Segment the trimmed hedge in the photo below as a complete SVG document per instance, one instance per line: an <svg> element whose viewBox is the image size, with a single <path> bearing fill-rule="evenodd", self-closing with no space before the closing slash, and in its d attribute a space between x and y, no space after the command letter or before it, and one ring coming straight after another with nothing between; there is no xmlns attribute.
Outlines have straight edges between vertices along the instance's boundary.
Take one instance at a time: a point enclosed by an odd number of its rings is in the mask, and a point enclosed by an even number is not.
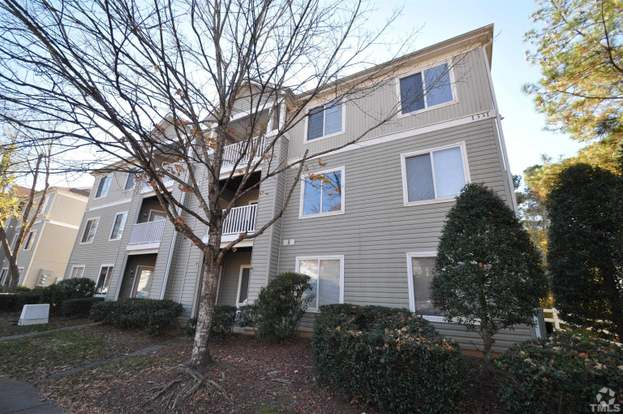
<svg viewBox="0 0 623 414"><path fill-rule="evenodd" d="M129 299L121 301L107 301L94 304L90 311L90 318L96 321L101 321L107 324L126 329L145 329L149 334L158 335L176 323L177 319L183 312L183 308L181 304L168 300L138 299Z"/></svg>
<svg viewBox="0 0 623 414"><path fill-rule="evenodd" d="M312 343L314 363L320 382L338 389L351 397L359 398L378 407L384 412L399 413L440 413L455 412L462 399L464 388L464 362L457 345L440 337L432 326L425 320L405 310L373 306L341 305L320 306L320 312L315 321Z"/></svg>
<svg viewBox="0 0 623 414"><path fill-rule="evenodd" d="M231 333L235 322L237 310L235 306L222 305L220 306L215 306L214 310L213 319L211 330L211 334L215 336L224 336ZM192 337L195 334L197 318L192 318L188 320L185 330L187 334Z"/></svg>
<svg viewBox="0 0 623 414"><path fill-rule="evenodd" d="M495 361L496 367L500 370L498 390L498 399L507 412L520 414L536 412L566 413L577 412L590 412L590 404L596 404L596 394L604 387L610 388L618 395L623 389L623 350L620 345L580 333L563 333L554 335L549 341L528 342L513 347Z"/></svg>
<svg viewBox="0 0 623 414"><path fill-rule="evenodd" d="M66 300L89 297L93 296L95 289L95 283L91 280L87 278L77 278L60 281L47 287L37 287L33 289L22 287L15 288L13 293L0 294L0 310L11 312L20 312L24 304L29 304L50 303L50 314L55 314L61 308L61 304Z"/></svg>
<svg viewBox="0 0 623 414"><path fill-rule="evenodd" d="M73 317L77 316L88 317L91 309L94 304L99 302L103 302L105 298L97 297L86 297L80 298L69 299L62 302L61 307L61 315L64 317Z"/></svg>

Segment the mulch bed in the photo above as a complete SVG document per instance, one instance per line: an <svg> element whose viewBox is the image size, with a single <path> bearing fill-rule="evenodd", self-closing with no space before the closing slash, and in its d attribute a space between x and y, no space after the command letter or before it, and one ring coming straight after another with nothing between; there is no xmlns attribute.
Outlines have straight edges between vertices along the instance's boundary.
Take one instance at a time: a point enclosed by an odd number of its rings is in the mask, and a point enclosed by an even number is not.
<svg viewBox="0 0 623 414"><path fill-rule="evenodd" d="M340 398L327 389L316 385L312 370L310 340L299 339L283 344L264 344L248 336L234 335L224 340L213 342L210 348L216 363L207 370L206 377L215 383L202 386L174 411L171 407L177 394L168 392L158 393L174 382L183 378L170 389L184 389L186 380L190 384L191 378L182 374L178 367L189 359L191 348L191 338L179 338L150 356L132 357L115 363L42 385L47 397L55 400L68 411L81 413L132 412L164 413L175 412L236 413L371 413L375 411L357 405Z"/></svg>

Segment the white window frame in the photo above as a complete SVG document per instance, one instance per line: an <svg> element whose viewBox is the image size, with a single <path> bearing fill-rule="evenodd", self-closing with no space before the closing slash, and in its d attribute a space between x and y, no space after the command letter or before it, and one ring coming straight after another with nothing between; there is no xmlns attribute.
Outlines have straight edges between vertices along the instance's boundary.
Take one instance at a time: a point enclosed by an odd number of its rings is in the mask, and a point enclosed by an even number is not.
<svg viewBox="0 0 623 414"><path fill-rule="evenodd" d="M345 176L345 166L342 166L334 168L328 169L316 172L311 172L302 176L300 180L299 216L299 218L302 219L331 216L343 214L345 213L345 195L346 191ZM320 205L320 213L304 215L304 202L305 180L313 175L320 175L336 171L341 171L341 209L336 211L326 212L322 212L322 202ZM322 191L321 193L321 201L322 199Z"/></svg>
<svg viewBox="0 0 623 414"><path fill-rule="evenodd" d="M112 280L114 269L114 264L106 263L100 265L98 273L96 279L95 284L96 290L99 283L99 279L101 275L101 270L105 267L110 267L111 269L110 274L110 278L109 293L111 288L112 284ZM108 293L97 293L96 291L95 296L106 296Z"/></svg>
<svg viewBox="0 0 623 414"><path fill-rule="evenodd" d="M456 85L454 70L454 66L452 63L454 56L453 56L419 66L410 71L401 74L395 78L395 86L397 94L399 112L398 110L397 118L406 117L436 109L442 108L446 106L453 105L459 102ZM426 99L427 94L424 76L424 71L443 64L446 63L448 66L449 78L453 100L432 106L428 106ZM422 85L424 93L423 99L425 107L415 111L404 113L402 111L402 107L400 83L400 80L416 74L418 73L422 73Z"/></svg>
<svg viewBox="0 0 623 414"><path fill-rule="evenodd" d="M438 252L434 251L424 251L422 252L410 252L406 253L407 263L407 274L408 288L409 308L411 312L416 312L415 305L415 296L413 280L413 267L412 258L436 258ZM449 322L446 317L437 315L420 315L425 319L432 322Z"/></svg>
<svg viewBox="0 0 623 414"><path fill-rule="evenodd" d="M108 195L110 188L112 184L112 176L109 174L101 176L95 188L94 199L100 199L104 198ZM109 183L108 187L105 192L104 192L99 196L97 196L97 192L102 180L104 180L105 179L109 179L110 181L110 185Z"/></svg>
<svg viewBox="0 0 623 414"><path fill-rule="evenodd" d="M132 172L128 172L126 176L126 179L124 183L123 190L127 192L131 191L136 188L136 183L137 185L136 178L136 174ZM128 188L127 189L127 184L130 177L130 176L134 176L134 181L132 187Z"/></svg>
<svg viewBox="0 0 623 414"><path fill-rule="evenodd" d="M69 279L73 279L74 270L79 268L82 269L81 276L81 278L83 278L85 273L85 265L72 265L69 275Z"/></svg>
<svg viewBox="0 0 623 414"><path fill-rule="evenodd" d="M246 304L243 302L239 302L239 299L241 291L243 270L245 269L249 269L249 284L250 286L251 272L252 267L250 264L246 264L240 266L238 282L236 297L236 306L238 307L243 306ZM248 301L248 286L247 288L247 303Z"/></svg>
<svg viewBox="0 0 623 414"><path fill-rule="evenodd" d="M80 240L79 244L83 245L92 244L96 238L97 232L99 226L100 218L99 216L95 217L91 217L86 220L85 219L84 225L80 234ZM96 221L95 222L94 232L93 235L93 239L89 241L83 242L84 235L87 228L87 223L92 220Z"/></svg>
<svg viewBox="0 0 623 414"><path fill-rule="evenodd" d="M344 304L344 255L313 255L311 256L297 256L295 259L295 271L300 274L300 262L306 260L316 260L318 263L318 269L320 269L319 260L340 260L339 293L339 304ZM306 312L319 313L319 296L320 280L318 277L315 282L317 283L316 288L315 307L309 306Z"/></svg>
<svg viewBox="0 0 623 414"><path fill-rule="evenodd" d="M37 230L30 230L25 239L24 244L23 250L26 251L30 251L35 243L35 239L36 239L38 233Z"/></svg>
<svg viewBox="0 0 623 414"><path fill-rule="evenodd" d="M341 101L337 102L320 104L307 108L305 116L304 139L304 143L314 143L325 139L344 134L346 130L345 119L345 103ZM341 113L341 130L330 134L324 134L324 128L326 124L325 117L325 107L328 106L336 105L340 103ZM320 107L321 105L323 108L323 135L313 139L308 140L308 134L309 112L313 109Z"/></svg>
<svg viewBox="0 0 623 414"><path fill-rule="evenodd" d="M404 153L400 153L403 194L403 202L404 206L413 206L447 202L451 202L455 200L457 196L447 197L437 197L437 190L435 180L435 169L434 158L432 154L434 152L459 147L463 164L464 181L464 185L470 184L471 180L469 169L467 153L465 141L445 146L427 149L413 152ZM435 194L435 198L427 200L408 201L408 183L406 167L406 159L422 154L430 154L433 185L433 187Z"/></svg>
<svg viewBox="0 0 623 414"><path fill-rule="evenodd" d="M148 217L147 222L150 222L163 221L167 219L165 211L156 209L150 209L148 213ZM154 215L154 211L159 216L163 216L161 220L152 220L152 216Z"/></svg>
<svg viewBox="0 0 623 414"><path fill-rule="evenodd" d="M128 211L121 211L123 212L118 212L114 215L113 219L109 236L109 241L114 241L119 240L122 238L127 222ZM113 238L113 233L116 220L118 215L123 215L124 217L122 224L120 227L120 232L118 237L117 238Z"/></svg>

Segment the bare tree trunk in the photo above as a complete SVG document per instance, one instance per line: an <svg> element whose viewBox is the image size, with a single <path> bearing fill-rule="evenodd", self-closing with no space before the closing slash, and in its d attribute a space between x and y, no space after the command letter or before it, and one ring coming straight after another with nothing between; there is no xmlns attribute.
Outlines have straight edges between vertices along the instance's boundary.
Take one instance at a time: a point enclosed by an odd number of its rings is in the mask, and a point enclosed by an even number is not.
<svg viewBox="0 0 623 414"><path fill-rule="evenodd" d="M485 369L489 368L491 361L491 354L492 348L495 342L494 336L495 328L491 327L486 321L481 321L480 330L480 334L483 341L483 349L485 364Z"/></svg>
<svg viewBox="0 0 623 414"><path fill-rule="evenodd" d="M200 295L198 315L193 347L190 362L190 366L194 368L199 368L204 367L212 362L212 358L209 352L208 345L211 327L213 320L213 312L216 301L216 293L218 282L220 263L219 257L220 251L220 231L211 230L209 236L208 249L204 253L202 270L203 274Z"/></svg>

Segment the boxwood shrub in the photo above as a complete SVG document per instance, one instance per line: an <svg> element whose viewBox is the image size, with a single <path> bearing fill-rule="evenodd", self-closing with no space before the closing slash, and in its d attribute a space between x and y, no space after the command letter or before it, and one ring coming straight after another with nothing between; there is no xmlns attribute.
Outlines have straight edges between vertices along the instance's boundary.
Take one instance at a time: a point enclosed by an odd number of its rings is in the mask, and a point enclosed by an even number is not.
<svg viewBox="0 0 623 414"><path fill-rule="evenodd" d="M500 370L498 390L499 401L508 413L578 413L591 411L589 404L597 404L596 395L604 387L608 387L620 396L623 391L623 351L618 344L577 332L568 332L555 335L547 341L534 341L514 346L495 361L496 367Z"/></svg>
<svg viewBox="0 0 623 414"><path fill-rule="evenodd" d="M94 304L91 309L90 314L90 318L96 321L100 321L124 329L144 329L150 334L155 335L159 335L166 329L172 326L176 323L177 319L183 312L183 308L181 304L168 300L138 299L130 299L119 301L107 301Z"/></svg>
<svg viewBox="0 0 623 414"><path fill-rule="evenodd" d="M321 306L315 322L312 342L314 363L320 382L337 389L349 396L374 404L384 412L399 413L440 413L455 412L462 399L464 386L464 362L457 345L440 337L429 323L405 310L371 306L342 305Z"/></svg>
<svg viewBox="0 0 623 414"><path fill-rule="evenodd" d="M103 302L105 298L97 297L83 297L81 298L68 299L62 302L61 309L61 315L64 317L88 317L91 309L94 304L99 302Z"/></svg>

